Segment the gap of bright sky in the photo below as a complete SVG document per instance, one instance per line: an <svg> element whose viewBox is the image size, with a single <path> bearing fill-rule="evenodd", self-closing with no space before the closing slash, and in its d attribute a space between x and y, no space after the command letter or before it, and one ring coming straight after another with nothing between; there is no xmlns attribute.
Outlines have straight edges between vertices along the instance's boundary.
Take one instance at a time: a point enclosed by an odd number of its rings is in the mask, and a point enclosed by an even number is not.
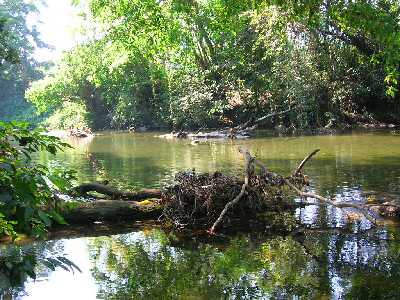
<svg viewBox="0 0 400 300"><path fill-rule="evenodd" d="M39 14L30 17L29 23L36 24L37 29L40 33L41 40L55 48L51 49L40 48L35 50L34 57L39 61L53 61L58 60L61 56L63 51L70 50L77 43L77 39L74 35L73 30L74 26L79 22L78 12L76 7L72 6L70 0L46 0L46 5L38 4Z"/></svg>

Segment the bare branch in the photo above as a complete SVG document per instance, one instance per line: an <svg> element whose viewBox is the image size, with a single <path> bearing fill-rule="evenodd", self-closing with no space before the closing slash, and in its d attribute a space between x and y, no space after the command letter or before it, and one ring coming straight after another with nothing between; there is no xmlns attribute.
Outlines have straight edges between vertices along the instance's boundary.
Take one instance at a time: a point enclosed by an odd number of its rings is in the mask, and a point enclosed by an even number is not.
<svg viewBox="0 0 400 300"><path fill-rule="evenodd" d="M287 179L284 179L286 185L296 192L299 196L307 198L312 198L316 199L321 202L327 204L340 208L344 208L349 207L355 208L361 211L365 217L367 219L372 223L377 226L382 225L380 221L376 220L375 218L371 216L370 212L366 209L364 205L360 205L355 203L347 202L336 202L332 200L314 193L306 192L304 192L300 190Z"/></svg>
<svg viewBox="0 0 400 300"><path fill-rule="evenodd" d="M312 152L306 157L303 160L296 169L293 173L292 176L295 176L300 173L302 169L309 159L321 150L319 149L317 149Z"/></svg>
<svg viewBox="0 0 400 300"><path fill-rule="evenodd" d="M248 150L244 149L246 148L239 147L239 152L243 154L245 158L245 180L242 186L240 193L231 201L227 203L217 219L212 226L208 231L208 233L213 234L215 234L215 231L217 227L222 221L223 218L229 209L235 205L245 194L247 188L249 184L249 178L252 174L253 172L252 168L253 168L251 165L253 160Z"/></svg>
<svg viewBox="0 0 400 300"><path fill-rule="evenodd" d="M238 131L245 130L251 128L252 130L256 129L257 125L267 119L270 118L281 115L283 115L289 112L294 110L296 108L295 106L286 110L278 112L271 113L257 119L256 120L252 119L248 120L248 121L233 128L233 130Z"/></svg>

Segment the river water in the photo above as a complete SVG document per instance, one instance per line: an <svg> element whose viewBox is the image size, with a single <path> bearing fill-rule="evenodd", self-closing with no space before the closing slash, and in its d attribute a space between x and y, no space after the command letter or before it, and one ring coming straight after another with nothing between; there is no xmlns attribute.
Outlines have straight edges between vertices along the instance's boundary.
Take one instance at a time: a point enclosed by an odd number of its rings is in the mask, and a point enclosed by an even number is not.
<svg viewBox="0 0 400 300"><path fill-rule="evenodd" d="M28 279L23 286L8 294L21 299L400 299L400 230L395 221L378 230L362 218L349 222L347 215L335 208L314 205L297 210L293 218L301 222L302 233L295 235L271 235L259 230L239 233L211 242L183 239L175 234L146 228L134 232L101 237L89 237L42 242L26 246L36 249L36 253L60 253L78 265L82 272L68 272L60 268L53 271L39 264L37 280ZM78 177L83 182L110 180L110 184L125 188L158 187L171 183L177 171L191 169L203 172L221 171L240 176L243 171L243 159L236 149L240 145L245 146L272 170L284 174L289 174L308 153L317 148L322 149L306 166L305 172L311 179L311 190L346 201L367 201L364 191L400 193L400 137L387 132L370 133L357 133L334 136L273 137L260 133L257 138L248 140L214 141L194 145L184 140L167 140L155 138L154 134L106 133L96 136L92 139L70 140L75 148L57 156L56 160L78 170Z"/></svg>

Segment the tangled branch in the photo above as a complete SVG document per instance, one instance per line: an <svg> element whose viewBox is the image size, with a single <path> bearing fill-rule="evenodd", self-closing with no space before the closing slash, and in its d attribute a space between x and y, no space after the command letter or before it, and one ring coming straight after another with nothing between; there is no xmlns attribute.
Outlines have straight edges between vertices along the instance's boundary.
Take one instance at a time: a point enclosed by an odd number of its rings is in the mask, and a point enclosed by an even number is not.
<svg viewBox="0 0 400 300"><path fill-rule="evenodd" d="M245 157L245 181L239 194L231 201L227 203L217 219L208 231L210 234L214 234L216 230L229 210L240 201L246 193L246 191L250 186L251 178L254 174L254 166L260 167L261 171L261 177L267 182L281 187L286 186L303 198L312 198L317 200L317 203L311 203L314 205L331 205L340 208L346 208L348 207L357 209L363 214L365 218L378 227L383 224L375 218L373 214L368 208L373 206L366 204L359 204L351 202L339 202L323 196L314 193L303 191L303 188L308 185L308 180L306 176L302 174L302 170L307 162L320 150L316 149L304 158L292 174L288 177L284 177L281 175L269 171L263 163L257 159L251 156L250 152L246 149L239 147L239 152ZM392 204L386 204L390 206Z"/></svg>

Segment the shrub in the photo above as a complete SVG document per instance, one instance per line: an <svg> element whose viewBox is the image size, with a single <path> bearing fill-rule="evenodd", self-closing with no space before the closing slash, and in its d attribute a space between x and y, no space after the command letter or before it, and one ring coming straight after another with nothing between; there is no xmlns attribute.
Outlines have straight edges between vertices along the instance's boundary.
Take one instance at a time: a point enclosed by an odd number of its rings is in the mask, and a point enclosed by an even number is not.
<svg viewBox="0 0 400 300"><path fill-rule="evenodd" d="M8 235L15 238L17 233L21 232L30 234L34 236L44 236L53 222L63 223L64 221L55 204L55 190L63 191L70 187L70 182L74 177L74 173L60 168L50 169L46 166L36 162L31 156L39 151L46 151L52 154L69 146L68 144L61 142L58 138L46 135L39 129L30 130L29 124L13 122L9 123L0 122L0 235Z"/></svg>

